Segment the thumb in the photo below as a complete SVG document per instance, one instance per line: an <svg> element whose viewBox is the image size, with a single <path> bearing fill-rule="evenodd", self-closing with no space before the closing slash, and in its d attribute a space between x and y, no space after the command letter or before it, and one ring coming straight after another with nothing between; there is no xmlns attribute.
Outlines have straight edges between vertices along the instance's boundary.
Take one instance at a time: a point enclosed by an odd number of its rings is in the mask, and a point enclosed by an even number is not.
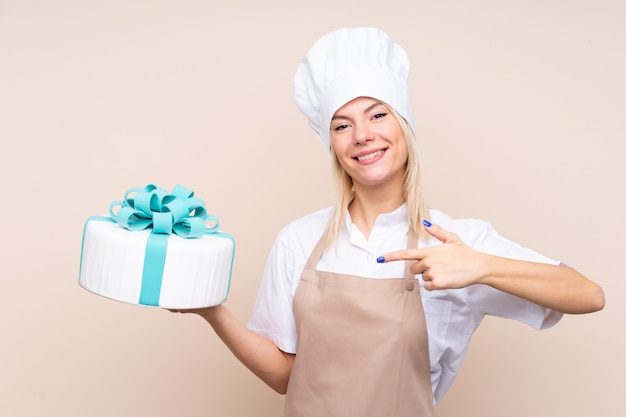
<svg viewBox="0 0 626 417"><path fill-rule="evenodd" d="M442 228L436 225L431 224L428 220L423 220L423 223L427 232L432 236L443 243L459 242L459 239L457 235Z"/></svg>

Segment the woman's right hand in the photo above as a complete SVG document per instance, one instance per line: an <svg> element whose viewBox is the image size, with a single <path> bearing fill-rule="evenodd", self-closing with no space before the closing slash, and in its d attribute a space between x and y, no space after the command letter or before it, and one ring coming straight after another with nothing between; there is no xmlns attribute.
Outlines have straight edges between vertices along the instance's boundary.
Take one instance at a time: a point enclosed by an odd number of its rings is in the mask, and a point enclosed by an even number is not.
<svg viewBox="0 0 626 417"><path fill-rule="evenodd" d="M203 307L199 308L181 309L174 309L168 308L169 312L184 314L194 314L198 315L202 317L210 323L212 316L216 313L216 309L222 305L215 305L217 306Z"/></svg>

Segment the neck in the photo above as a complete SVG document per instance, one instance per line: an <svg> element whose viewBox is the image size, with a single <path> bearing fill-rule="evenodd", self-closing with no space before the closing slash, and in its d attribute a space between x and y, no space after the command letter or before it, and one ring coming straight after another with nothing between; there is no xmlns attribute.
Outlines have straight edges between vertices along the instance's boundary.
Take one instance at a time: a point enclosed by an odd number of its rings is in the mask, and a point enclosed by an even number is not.
<svg viewBox="0 0 626 417"><path fill-rule="evenodd" d="M354 225L368 238L378 215L394 211L405 202L402 187L396 187L390 190L390 187L374 188L369 188L355 187L355 196L349 207L349 211Z"/></svg>

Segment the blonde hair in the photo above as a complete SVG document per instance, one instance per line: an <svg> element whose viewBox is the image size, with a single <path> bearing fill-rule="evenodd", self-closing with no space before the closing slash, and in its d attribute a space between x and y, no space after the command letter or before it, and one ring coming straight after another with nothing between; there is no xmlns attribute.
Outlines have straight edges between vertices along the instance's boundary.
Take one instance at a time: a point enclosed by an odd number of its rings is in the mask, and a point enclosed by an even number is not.
<svg viewBox="0 0 626 417"><path fill-rule="evenodd" d="M425 238L429 236L422 222L430 219L428 210L421 193L421 176L419 158L415 141L415 136L407 121L392 108L385 104L400 126L406 143L408 156L407 160L403 186L403 193L407 208L409 227L418 238ZM328 246L335 240L345 220L347 208L354 196L354 188L352 179L340 164L331 144L333 174L336 185L335 189L336 193L335 205L329 222L327 226L329 239Z"/></svg>

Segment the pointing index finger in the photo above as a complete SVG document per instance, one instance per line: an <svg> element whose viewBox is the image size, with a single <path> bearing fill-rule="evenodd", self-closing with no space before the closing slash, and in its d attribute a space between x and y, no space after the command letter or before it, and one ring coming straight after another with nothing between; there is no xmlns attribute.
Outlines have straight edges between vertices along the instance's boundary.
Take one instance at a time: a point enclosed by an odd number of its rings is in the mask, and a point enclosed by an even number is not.
<svg viewBox="0 0 626 417"><path fill-rule="evenodd" d="M376 259L377 263L385 263L394 261L407 260L418 260L422 259L423 255L419 249L403 249L405 250L400 250L392 252L387 253L381 256Z"/></svg>

